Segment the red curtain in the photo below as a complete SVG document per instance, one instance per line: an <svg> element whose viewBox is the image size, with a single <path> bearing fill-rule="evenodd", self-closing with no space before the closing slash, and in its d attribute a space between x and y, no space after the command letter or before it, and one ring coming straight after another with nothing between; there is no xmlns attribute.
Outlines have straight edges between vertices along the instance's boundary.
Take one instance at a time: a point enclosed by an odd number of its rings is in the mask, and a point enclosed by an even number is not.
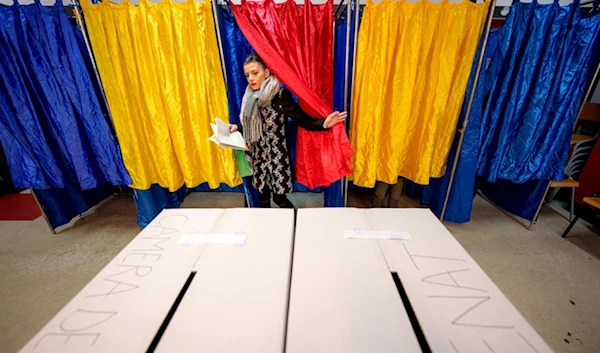
<svg viewBox="0 0 600 353"><path fill-rule="evenodd" d="M270 69L290 91L296 95L302 108L312 117L323 118L332 113L333 89L333 1L329 0L325 5L314 5L307 1L304 6L299 6L293 1L277 4L273 0L257 1L242 1L241 5L231 4L232 11L241 30L252 46ZM350 160L352 152L343 124L338 124L327 132L310 132L299 128L296 150L296 164L295 169L297 181L310 188L326 186L351 173Z"/></svg>

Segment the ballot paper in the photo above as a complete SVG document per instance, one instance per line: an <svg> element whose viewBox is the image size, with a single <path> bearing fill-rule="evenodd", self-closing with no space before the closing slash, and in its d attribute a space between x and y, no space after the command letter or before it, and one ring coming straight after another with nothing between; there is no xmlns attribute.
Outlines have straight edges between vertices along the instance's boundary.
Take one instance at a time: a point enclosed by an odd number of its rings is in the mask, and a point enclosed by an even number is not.
<svg viewBox="0 0 600 353"><path fill-rule="evenodd" d="M360 229L355 229L351 230L347 230L343 233L346 239L372 239L395 240L412 240L411 236L408 232L392 231L376 231Z"/></svg>
<svg viewBox="0 0 600 353"><path fill-rule="evenodd" d="M225 148L231 148L229 149L248 151L247 143L240 132L230 133L228 124L217 117L215 120L215 124L210 124L213 131L213 135L208 139L215 143L220 147Z"/></svg>

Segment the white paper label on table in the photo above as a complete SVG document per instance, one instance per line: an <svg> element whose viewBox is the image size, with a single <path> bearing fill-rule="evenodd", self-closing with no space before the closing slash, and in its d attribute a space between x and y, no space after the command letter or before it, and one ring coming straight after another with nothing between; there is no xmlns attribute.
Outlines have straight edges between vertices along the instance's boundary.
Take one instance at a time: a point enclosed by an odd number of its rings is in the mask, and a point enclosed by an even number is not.
<svg viewBox="0 0 600 353"><path fill-rule="evenodd" d="M239 232L237 233L188 233L184 234L179 242L183 246L189 246L195 244L215 244L234 245L241 246L246 243L247 235L245 232Z"/></svg>
<svg viewBox="0 0 600 353"><path fill-rule="evenodd" d="M396 240L412 240L412 238L408 232L388 231L375 231L360 229L346 230L344 233L346 239L373 239Z"/></svg>

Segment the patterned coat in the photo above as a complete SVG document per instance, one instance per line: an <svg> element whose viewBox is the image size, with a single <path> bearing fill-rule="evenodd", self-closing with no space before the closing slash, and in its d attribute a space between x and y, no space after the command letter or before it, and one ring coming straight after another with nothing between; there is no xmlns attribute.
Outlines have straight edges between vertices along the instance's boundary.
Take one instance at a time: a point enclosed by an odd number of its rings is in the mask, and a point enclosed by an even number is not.
<svg viewBox="0 0 600 353"><path fill-rule="evenodd" d="M308 116L294 100L290 92L283 88L272 100L271 105L260 109L260 113L263 123L263 136L258 142L252 145L249 153L252 160L253 174L253 184L260 193L272 190L274 194L282 195L293 191L293 178L291 161L286 132L286 122L288 117L295 121L300 127L310 131L321 131L326 130L323 126L325 119L316 119ZM242 125L238 123L238 130L242 133Z"/></svg>

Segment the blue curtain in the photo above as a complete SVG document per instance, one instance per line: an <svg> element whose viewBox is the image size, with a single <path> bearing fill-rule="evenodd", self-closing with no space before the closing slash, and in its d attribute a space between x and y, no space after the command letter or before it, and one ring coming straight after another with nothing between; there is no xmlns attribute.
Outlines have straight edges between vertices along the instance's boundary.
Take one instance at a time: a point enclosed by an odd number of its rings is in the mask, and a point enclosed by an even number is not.
<svg viewBox="0 0 600 353"><path fill-rule="evenodd" d="M480 186L480 190L483 194L486 197L496 205L510 213L531 221L535 216L538 207L544 196L548 185L548 181L533 180L519 184L504 180L499 180L495 183L483 182Z"/></svg>
<svg viewBox="0 0 600 353"><path fill-rule="evenodd" d="M598 12L582 15L578 0L569 6L530 4L516 4L501 32L502 41L490 66L490 71L498 73L490 94L492 103L486 111L484 123L488 129L484 130L478 172L484 179L480 189L485 196L497 205L512 213L528 220L532 220L543 197L549 180L563 180L565 163L568 156L573 125L589 81L595 47L600 29L600 16ZM508 65L523 57L527 58L519 68L513 68Z"/></svg>
<svg viewBox="0 0 600 353"><path fill-rule="evenodd" d="M600 27L600 16L582 18L577 1L567 6L561 6L556 2L550 5L516 3L499 33L500 41L489 68L490 73L496 78L490 93L490 99L482 120L483 136L478 166L478 174L490 182L502 179L518 183L534 180L562 180L574 122L584 93L593 46Z"/></svg>
<svg viewBox="0 0 600 353"><path fill-rule="evenodd" d="M164 208L179 208L188 192L240 192L244 192L244 186L230 187L222 183L217 189L211 189L207 182L196 187L190 189L184 185L177 191L171 192L166 188L161 187L157 184L153 184L149 189L145 190L134 189L134 200L136 204L138 215L137 217L139 226L144 227L150 223Z"/></svg>
<svg viewBox="0 0 600 353"><path fill-rule="evenodd" d="M174 192L169 192L168 189L162 187L157 184L153 184L148 190L134 190L134 198L138 211L137 222L139 226L144 227L148 225L163 209L170 208L179 208L187 192L185 186Z"/></svg>
<svg viewBox="0 0 600 353"><path fill-rule="evenodd" d="M46 8L38 2L31 5L16 5L0 8L0 19L2 23L0 45L0 140L5 150L11 173L17 187L32 188L45 211L53 228L66 224L74 217L85 212L115 191L114 185L127 184L131 181L124 167L106 115L106 107L100 103L100 87L93 75L93 70L81 32L74 22L67 19L61 2Z"/></svg>
<svg viewBox="0 0 600 353"><path fill-rule="evenodd" d="M21 188L62 188L74 181L83 190L99 187L107 182L116 185L132 182L118 153L117 145L102 112L74 32L62 7L62 3L47 8L38 3L30 5L17 5L0 8L1 33L0 44L0 135L15 186Z"/></svg>
<svg viewBox="0 0 600 353"><path fill-rule="evenodd" d="M355 17L354 12L355 8L352 4L349 17L347 11L347 6L343 5L343 7L336 22L334 44L334 110L340 111L344 110L344 82L346 55L347 41L346 35L348 19L350 22L350 30L349 34L350 38L348 52L349 59L348 78L348 90L347 95L346 110L349 110L351 106L352 74L354 63L352 59L354 49ZM342 182L339 181L331 186L331 193L335 195L341 195L335 206L343 206ZM349 131L351 115L349 114L346 121L347 132ZM359 26L362 16L362 6L359 12ZM353 184L349 182L349 187L352 188ZM326 192L326 200L327 198L327 189Z"/></svg>
<svg viewBox="0 0 600 353"><path fill-rule="evenodd" d="M350 18L350 39L348 53L350 57L348 75L348 87L347 104L348 110L351 106L351 94L353 82L353 76L352 75L354 63L353 59L354 45L355 25L356 21L355 14L355 6L351 4L350 16L347 12L347 6L343 4L343 8L340 13L336 24L334 62L334 109L342 111L344 107L344 101L343 97L344 87L345 62L346 56L346 42L347 22ZM361 23L364 6L359 8L358 20L359 28ZM351 111L347 118L347 133L350 128ZM353 190L357 189L351 181L348 185L349 190Z"/></svg>
<svg viewBox="0 0 600 353"><path fill-rule="evenodd" d="M254 51L245 38L238 26L232 13L229 8L218 7L218 15L221 35L223 44L224 59L226 70L230 118L231 122L238 122L240 113L242 97L247 86L247 82L243 70L243 62L246 56ZM343 200L341 186L341 180L328 187L310 190L304 185L295 182L294 189L295 192L324 192L324 203L325 207L339 207L343 206ZM290 149L293 161L295 158L295 151L297 131L298 127L294 122L289 121L287 130ZM248 177L244 179L244 185L247 191L251 207L258 207L258 193L252 185L252 177ZM341 78L343 86L343 75Z"/></svg>
<svg viewBox="0 0 600 353"><path fill-rule="evenodd" d="M243 62L247 56L254 51L241 32L229 8L218 6L218 12L219 26L222 42L227 82L227 89L230 119L231 123L239 123L239 119L242 99L247 85L247 81L243 69ZM259 207L258 192L253 186L252 181L252 176L243 178L243 184L246 195L246 205L250 207Z"/></svg>
<svg viewBox="0 0 600 353"><path fill-rule="evenodd" d="M352 74L354 63L352 59L354 50L355 20L355 5L351 6L350 16L348 16L346 4L340 12L339 17L336 23L335 35L334 66L334 109L340 111L344 111L344 81L346 54L346 38L348 17L350 17L350 36L348 52L350 59L348 73L348 84L347 105L348 109L351 105ZM359 12L358 21L360 26L363 10L362 6ZM348 130L350 116L348 116L347 124Z"/></svg>
<svg viewBox="0 0 600 353"><path fill-rule="evenodd" d="M54 228L67 224L75 217L84 213L97 204L116 192L118 188L108 183L98 187L87 190L82 190L75 185L68 185L63 188L56 188L40 190L34 190L38 200L42 206L51 225Z"/></svg>
<svg viewBox="0 0 600 353"><path fill-rule="evenodd" d="M82 54L86 69L91 79L91 85L100 102L100 109L114 136L117 135L109 115L108 108L104 99L100 81L97 79L95 70L85 42L84 36L74 17L68 19L69 23L73 29L77 41L78 49Z"/></svg>
<svg viewBox="0 0 600 353"><path fill-rule="evenodd" d="M116 187L107 183L99 187L87 190L83 190L74 184L68 184L64 188L38 189L33 190L44 210L52 227L55 228L69 223L71 219L86 212L92 207L118 191ZM69 18L69 23L73 29L76 40L87 70L90 76L92 86L96 96L99 97L101 111L114 134L106 106L101 98L102 94L99 82L96 78L91 59L88 54L83 35L74 18Z"/></svg>

